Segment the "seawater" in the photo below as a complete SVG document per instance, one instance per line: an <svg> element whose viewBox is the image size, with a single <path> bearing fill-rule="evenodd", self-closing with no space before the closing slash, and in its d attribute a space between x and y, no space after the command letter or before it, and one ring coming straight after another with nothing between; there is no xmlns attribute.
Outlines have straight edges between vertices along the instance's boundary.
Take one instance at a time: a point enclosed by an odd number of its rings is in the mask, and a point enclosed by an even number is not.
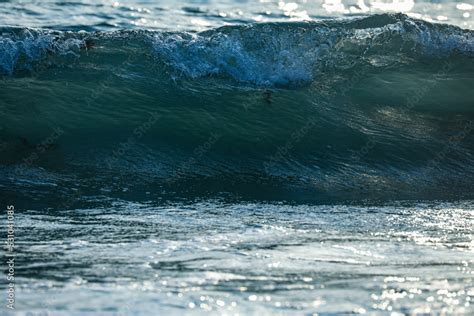
<svg viewBox="0 0 474 316"><path fill-rule="evenodd" d="M15 208L15 307L18 314L139 314L180 315L217 314L308 315L373 314L388 315L473 314L474 154L473 122L474 48L472 3L445 1L233 1L0 1L0 201ZM2 216L1 236L7 236L8 217ZM9 285L3 279L0 286L5 294ZM4 302L1 313L11 313Z"/></svg>

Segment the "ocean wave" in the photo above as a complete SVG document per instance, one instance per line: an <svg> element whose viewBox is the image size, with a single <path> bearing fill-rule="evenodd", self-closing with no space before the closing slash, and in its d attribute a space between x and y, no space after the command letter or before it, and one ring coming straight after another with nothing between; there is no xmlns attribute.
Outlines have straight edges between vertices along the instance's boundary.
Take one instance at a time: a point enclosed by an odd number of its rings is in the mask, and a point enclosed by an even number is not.
<svg viewBox="0 0 474 316"><path fill-rule="evenodd" d="M0 82L0 111L3 117L0 134L2 178L11 180L21 190L31 190L23 185L41 169L54 176L50 182L60 187L79 186L85 181L91 187L112 191L123 176L127 187L170 192L231 192L252 195L257 187L260 195L313 199L322 197L357 198L380 196L387 198L429 198L454 195L471 197L474 176L473 99L474 72L472 31L410 19L403 15L381 15L365 18L304 23L257 24L225 27L200 33L134 31L83 33L3 28L1 37L0 60L3 78Z"/></svg>
<svg viewBox="0 0 474 316"><path fill-rule="evenodd" d="M263 86L307 84L322 77L323 72L335 69L343 70L363 64L369 64L375 67L390 66L398 64L412 63L416 60L429 58L436 59L457 55L471 59L474 53L474 32L447 25L439 25L413 19L401 14L383 14L363 18L314 22L270 23L228 26L199 33L177 32L124 31L114 32L65 32L16 28L3 28L0 40L0 70L5 76L36 68L37 64L52 66L57 62L56 57L72 56L80 58L88 54L107 55L112 50L123 47L128 54L137 55L146 52L154 56L154 62L168 67L173 77L185 76L191 78L222 76ZM128 51L130 47L137 50ZM139 59L138 55L131 58Z"/></svg>
<svg viewBox="0 0 474 316"><path fill-rule="evenodd" d="M383 15L345 21L334 21L295 23L258 24L247 26L231 26L196 34L178 33L179 34L159 33L154 36L153 46L159 59L180 73L193 78L223 74L239 81L250 82L261 85L287 84L297 82L311 82L319 78L324 70L336 68L343 70L361 63L369 63L375 66L399 64L406 62L410 58L442 58L454 54L459 54L472 57L474 52L474 32L462 30L452 26L438 25L411 19L406 16L400 15Z"/></svg>

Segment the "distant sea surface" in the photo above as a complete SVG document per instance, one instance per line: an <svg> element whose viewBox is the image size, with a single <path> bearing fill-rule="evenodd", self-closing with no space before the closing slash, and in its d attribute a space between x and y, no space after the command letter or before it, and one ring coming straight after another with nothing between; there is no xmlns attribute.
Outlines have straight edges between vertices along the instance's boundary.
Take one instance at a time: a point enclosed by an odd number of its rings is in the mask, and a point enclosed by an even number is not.
<svg viewBox="0 0 474 316"><path fill-rule="evenodd" d="M305 0L301 1L247 0L192 0L182 1L164 0L104 1L85 0L71 1L63 1L45 0L39 1L17 0L2 0L0 11L2 19L1 24L58 29L63 30L108 31L120 29L139 29L181 31L199 31L226 25L245 24L259 22L280 22L353 17L394 12L407 13L410 17L423 19L427 21L449 24L468 29L474 28L473 7L474 3L470 0L462 1L378 0L380 1L360 0L347 1L343 0Z"/></svg>
<svg viewBox="0 0 474 316"><path fill-rule="evenodd" d="M7 205L14 205L14 248L4 254L15 257L15 308L21 314L81 315L85 314L196 315L208 313L218 315L329 315L352 314L389 315L474 314L474 3L470 1L244 1L5 1L0 1L0 167L1 235L7 241ZM6 307L7 283L5 274L0 285L2 293L1 314L13 312Z"/></svg>

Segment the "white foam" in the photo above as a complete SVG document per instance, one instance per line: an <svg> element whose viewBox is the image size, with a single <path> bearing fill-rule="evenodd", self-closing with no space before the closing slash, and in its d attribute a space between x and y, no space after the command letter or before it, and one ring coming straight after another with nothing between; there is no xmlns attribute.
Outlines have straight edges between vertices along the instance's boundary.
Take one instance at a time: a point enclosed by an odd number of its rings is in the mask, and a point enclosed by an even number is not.
<svg viewBox="0 0 474 316"><path fill-rule="evenodd" d="M55 34L46 31L23 29L19 35L14 32L4 33L0 38L0 73L5 73L11 76L15 70L31 69L35 62L39 61L45 58L49 55L57 55L74 54L74 50L79 48L83 41L75 38L65 38L63 33Z"/></svg>
<svg viewBox="0 0 474 316"><path fill-rule="evenodd" d="M384 15L360 19L367 27L359 28L350 23L334 23L330 24L320 23L272 24L229 27L197 34L181 33L157 33L153 39L153 47L159 59L180 74L193 78L217 75L230 77L236 80L261 85L274 85L298 82L310 82L318 78L318 70L329 67L345 67L356 64L361 58L367 57L376 58L381 56L387 59L395 60L399 53L410 55L415 54L421 57L446 57L454 52L471 55L474 51L474 39L472 31L465 31L458 28L444 25L436 25L412 19L404 15Z"/></svg>

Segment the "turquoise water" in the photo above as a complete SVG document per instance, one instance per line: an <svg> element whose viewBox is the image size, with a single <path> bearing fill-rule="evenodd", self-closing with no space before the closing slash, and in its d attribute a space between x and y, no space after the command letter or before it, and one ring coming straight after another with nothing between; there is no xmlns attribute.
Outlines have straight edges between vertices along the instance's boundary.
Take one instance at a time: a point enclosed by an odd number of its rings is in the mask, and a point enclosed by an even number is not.
<svg viewBox="0 0 474 316"><path fill-rule="evenodd" d="M22 315L118 314L163 315L237 314L242 315L329 315L352 314L391 315L472 314L474 251L474 141L473 132L474 40L472 3L445 1L233 1L212 1L0 1L0 199L4 205L15 205L15 309ZM6 306L8 266L2 279L2 313L12 313ZM2 217L1 235L7 237L7 216Z"/></svg>

